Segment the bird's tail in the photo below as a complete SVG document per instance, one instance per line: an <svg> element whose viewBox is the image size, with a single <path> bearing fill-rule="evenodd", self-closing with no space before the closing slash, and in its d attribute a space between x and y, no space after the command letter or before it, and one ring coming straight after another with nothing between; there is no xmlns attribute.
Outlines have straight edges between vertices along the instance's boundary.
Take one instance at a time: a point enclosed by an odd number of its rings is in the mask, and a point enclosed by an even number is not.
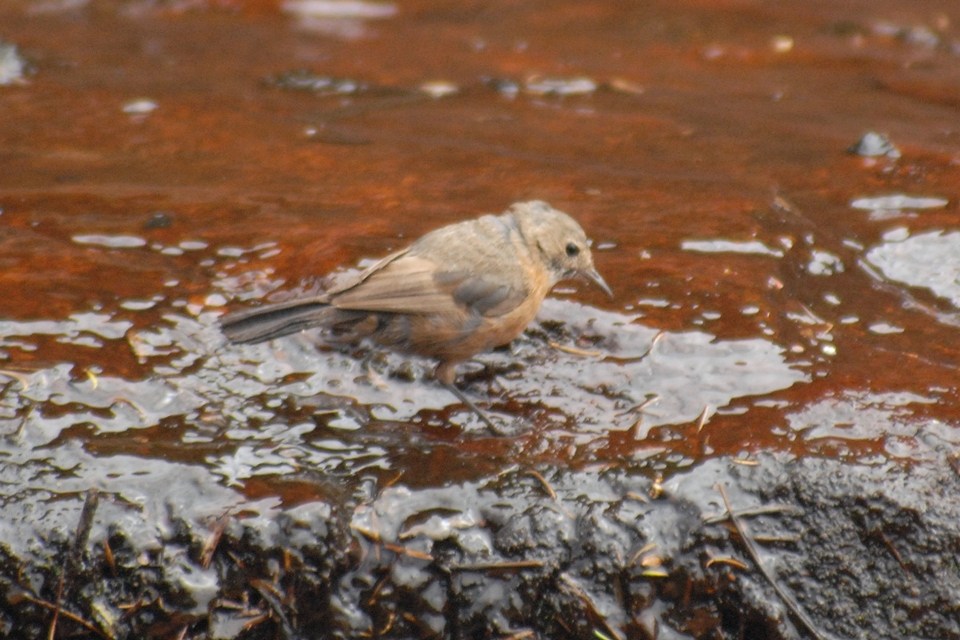
<svg viewBox="0 0 960 640"><path fill-rule="evenodd" d="M231 341L237 343L256 343L291 334L305 329L328 326L336 315L337 310L321 299L296 300L265 306L247 311L239 312L225 316L220 323L224 335Z"/></svg>

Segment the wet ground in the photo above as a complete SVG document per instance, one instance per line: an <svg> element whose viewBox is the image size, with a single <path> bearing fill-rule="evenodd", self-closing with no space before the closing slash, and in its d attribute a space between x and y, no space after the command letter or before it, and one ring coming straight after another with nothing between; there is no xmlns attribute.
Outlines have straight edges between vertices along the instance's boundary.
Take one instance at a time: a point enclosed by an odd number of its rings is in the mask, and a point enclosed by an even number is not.
<svg viewBox="0 0 960 640"><path fill-rule="evenodd" d="M9 0L0 6L0 323L0 636L180 637L296 637L321 631L341 637L818 637L930 637L960 634L957 585L953 450L959 440L960 302L960 12L954 2L813 2L785 4L669 2L435 3ZM325 285L324 275L362 266L437 226L530 199L543 199L575 216L594 240L595 261L616 297L576 281L560 286L522 338L462 369L461 386L512 434L499 438L430 378L430 363L359 347L333 350L307 334L254 346L226 345L216 325L223 312ZM717 485L729 485L734 509L777 503L782 539L763 547L772 580L739 542L738 519L708 520L727 509ZM860 566L877 548L886 561Z"/></svg>

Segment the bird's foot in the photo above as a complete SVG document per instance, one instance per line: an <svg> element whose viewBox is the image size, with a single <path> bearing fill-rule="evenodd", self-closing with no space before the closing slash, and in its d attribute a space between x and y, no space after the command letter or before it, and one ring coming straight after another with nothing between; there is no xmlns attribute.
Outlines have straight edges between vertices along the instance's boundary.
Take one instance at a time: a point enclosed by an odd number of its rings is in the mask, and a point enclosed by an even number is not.
<svg viewBox="0 0 960 640"><path fill-rule="evenodd" d="M508 428L497 424L482 410L459 389L455 385L443 383L443 386L449 390L459 400L472 411L473 411L492 433L498 436L506 436L513 435L514 429Z"/></svg>

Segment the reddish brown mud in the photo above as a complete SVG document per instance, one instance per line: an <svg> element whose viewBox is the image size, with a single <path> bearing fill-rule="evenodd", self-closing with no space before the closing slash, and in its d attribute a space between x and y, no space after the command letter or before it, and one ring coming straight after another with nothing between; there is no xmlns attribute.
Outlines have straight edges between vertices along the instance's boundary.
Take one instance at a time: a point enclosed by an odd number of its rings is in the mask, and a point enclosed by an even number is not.
<svg viewBox="0 0 960 640"><path fill-rule="evenodd" d="M75 529L87 490L110 496L98 513L135 504L142 519L123 535L169 541L169 504L187 529L229 513L274 520L290 509L332 509L343 525L330 555L363 574L342 553L377 528L361 515L384 490L412 496L402 510L447 510L459 489L467 499L505 472L573 479L612 492L604 473L659 484L735 461L772 466L756 472L784 479L782 466L812 460L880 482L870 469L944 471L959 440L960 296L960 13L955 2L550 2L271 2L8 0L0 8L0 500L8 512L0 540L9 569L4 584L28 595L1 605L0 629L46 636L53 603L56 577L23 581L23 563L45 566ZM613 301L584 283L563 284L524 336L462 371L462 387L512 435L492 438L479 420L429 379L429 363L366 349L333 350L304 335L250 347L225 344L216 324L218 315L280 294L323 286L326 274L366 264L434 227L529 199L543 199L575 216L594 239L596 265L616 293ZM267 592L254 589L272 627L222 624L223 601L200 602L171 624L172 634L294 633ZM535 630L548 635L594 631L609 636L643 627L640 612L601 610ZM381 610L370 623L383 635L469 634L490 622L450 627L450 603L401 627ZM718 637L736 637L737 624L758 624L759 606L741 621L713 608L698 621ZM580 592L562 580L537 587L567 597L583 604ZM366 624L343 608L336 626L347 636ZM109 523L99 514L89 540L102 546ZM676 631L698 636L695 623L673 620ZM496 628L504 637L524 631L520 622ZM765 621L769 638L790 633ZM49 540L47 551L24 540ZM516 503L514 517L533 507Z"/></svg>

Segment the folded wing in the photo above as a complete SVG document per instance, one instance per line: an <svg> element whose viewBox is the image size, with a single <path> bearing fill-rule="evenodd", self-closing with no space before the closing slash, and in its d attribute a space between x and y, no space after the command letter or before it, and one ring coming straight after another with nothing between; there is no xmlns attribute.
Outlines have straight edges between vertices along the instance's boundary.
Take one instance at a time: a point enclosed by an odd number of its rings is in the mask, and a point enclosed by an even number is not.
<svg viewBox="0 0 960 640"><path fill-rule="evenodd" d="M346 289L328 294L333 306L340 309L413 314L460 314L467 313L490 317L494 317L509 312L522 302L528 294L521 278L510 277L496 271L479 274L465 268L442 268L422 256L406 254L396 257L365 276L360 282Z"/></svg>

